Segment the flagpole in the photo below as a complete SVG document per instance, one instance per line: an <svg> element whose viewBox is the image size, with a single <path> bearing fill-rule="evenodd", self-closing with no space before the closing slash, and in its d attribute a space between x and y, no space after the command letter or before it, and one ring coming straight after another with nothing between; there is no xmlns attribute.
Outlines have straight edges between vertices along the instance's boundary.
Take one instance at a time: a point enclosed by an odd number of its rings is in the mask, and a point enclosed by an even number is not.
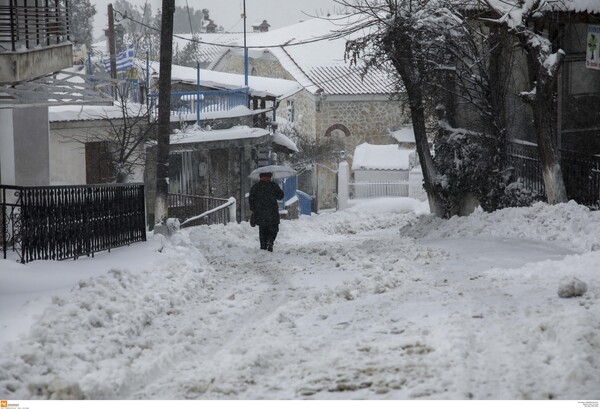
<svg viewBox="0 0 600 409"><path fill-rule="evenodd" d="M200 128L200 62L196 62L196 68L197 72L196 76L196 80L198 84L198 95L196 95L196 119L198 123L198 128Z"/></svg>
<svg viewBox="0 0 600 409"><path fill-rule="evenodd" d="M247 17L246 16L246 1L244 0L243 3L243 7L244 29L244 83L245 87L248 87L248 55L247 42L246 21Z"/></svg>
<svg viewBox="0 0 600 409"><path fill-rule="evenodd" d="M146 95L144 95L144 96L147 106L149 106L149 102L150 84L150 73L149 75L150 69L150 52L148 49L146 52L146 75L145 79L146 91Z"/></svg>
<svg viewBox="0 0 600 409"><path fill-rule="evenodd" d="M116 55L114 35L114 24L113 7L111 2L108 6L108 41L110 61L110 66L111 70L110 75L113 80L117 78L116 67ZM117 99L116 91L116 87L113 82L112 90L114 99Z"/></svg>

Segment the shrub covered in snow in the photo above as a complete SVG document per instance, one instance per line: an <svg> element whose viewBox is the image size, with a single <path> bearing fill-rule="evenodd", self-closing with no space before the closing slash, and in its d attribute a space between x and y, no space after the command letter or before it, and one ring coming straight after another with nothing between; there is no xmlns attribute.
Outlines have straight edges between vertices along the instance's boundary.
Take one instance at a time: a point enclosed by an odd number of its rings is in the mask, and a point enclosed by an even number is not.
<svg viewBox="0 0 600 409"><path fill-rule="evenodd" d="M493 211L504 208L511 207L530 206L534 201L535 195L524 187L520 182L511 180L511 171L505 167L502 158L503 145L497 139L487 135L463 129L452 128L445 121L441 121L438 136L435 141L435 154L434 161L440 175L435 182L435 188L439 190L441 196L445 202L446 218L461 213L461 209L465 204L465 198L473 196L485 211Z"/></svg>

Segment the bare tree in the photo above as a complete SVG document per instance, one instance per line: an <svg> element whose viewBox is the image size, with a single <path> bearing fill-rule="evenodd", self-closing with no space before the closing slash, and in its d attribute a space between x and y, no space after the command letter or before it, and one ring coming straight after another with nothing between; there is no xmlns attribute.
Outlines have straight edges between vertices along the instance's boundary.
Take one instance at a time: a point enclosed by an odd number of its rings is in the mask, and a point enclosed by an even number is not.
<svg viewBox="0 0 600 409"><path fill-rule="evenodd" d="M132 82L123 82L122 87L118 92L119 103L115 105L121 109L121 121L109 120L111 131L108 135L116 174L115 179L117 183L124 183L128 181L129 176L133 174L136 169L143 167L145 160L145 153L144 146L153 134L155 124L149 121L149 106L130 102L127 97L131 93Z"/></svg>
<svg viewBox="0 0 600 409"><path fill-rule="evenodd" d="M132 44L137 54L141 59L145 52L150 52L150 59L158 59L160 44L159 32L160 30L160 12L155 18L152 14L152 6L146 2L143 6L133 5L126 0L117 0L113 9L117 14L125 31L123 41L124 44Z"/></svg>
<svg viewBox="0 0 600 409"><path fill-rule="evenodd" d="M104 108L103 113L89 115L87 119L104 121L107 125L106 129L101 130L97 128L92 129L79 136L61 135L64 139L74 141L84 145L90 142L104 142L103 152L107 154L103 159L105 169L109 169L111 174L100 182L126 183L136 170L143 169L145 162L145 145L155 132L154 123L149 121L149 106L133 102L130 97L133 91L132 87L135 82L121 81L115 88L117 92L117 99L113 106Z"/></svg>
<svg viewBox="0 0 600 409"><path fill-rule="evenodd" d="M479 0L492 15L494 19L487 19L488 23L501 28L518 40L519 47L526 53L531 89L521 94L522 99L531 105L545 188L549 204L554 204L567 201L567 196L560 164L560 157L556 143L557 139L556 109L556 92L558 76L565 54L557 45L559 30L556 20L548 17L560 10L560 2L552 7L547 0L535 0L531 1L513 0L493 3L489 0Z"/></svg>
<svg viewBox="0 0 600 409"><path fill-rule="evenodd" d="M300 134L294 127L283 131L287 135L292 139L298 148L299 152L295 153L290 159L293 168L299 171L310 169L314 169L317 164L329 164L339 158L339 154L344 148L344 142L338 138L333 137L325 138L319 141L313 137Z"/></svg>
<svg viewBox="0 0 600 409"><path fill-rule="evenodd" d="M93 26L92 21L97 12L95 6L88 0L79 0L81 1L71 2L71 12L70 27L73 40L76 44L84 44L90 49L93 42Z"/></svg>
<svg viewBox="0 0 600 409"><path fill-rule="evenodd" d="M506 32L497 26L489 28L477 16L467 15L469 8L461 8L457 1L441 0L338 0L363 19L343 32L354 35L354 39L347 42L347 55L357 66L363 61L365 71L375 67L388 70L397 77L397 90L405 93L411 114L419 158L423 169L424 183L432 213L442 217L466 213L476 200L487 210L493 210L510 202L501 195L512 194L506 190L510 183L503 158L506 139L505 101L508 90L509 70L503 61ZM436 152L435 158L429 150L430 140L435 140ZM428 124L437 117L437 133ZM458 118L466 129L454 129Z"/></svg>

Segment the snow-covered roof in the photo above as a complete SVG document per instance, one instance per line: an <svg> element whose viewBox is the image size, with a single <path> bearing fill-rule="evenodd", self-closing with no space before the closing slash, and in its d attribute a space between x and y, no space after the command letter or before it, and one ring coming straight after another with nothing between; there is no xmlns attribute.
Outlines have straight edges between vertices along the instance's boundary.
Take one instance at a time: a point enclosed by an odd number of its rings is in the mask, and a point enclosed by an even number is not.
<svg viewBox="0 0 600 409"><path fill-rule="evenodd" d="M391 134L394 139L401 143L415 143L415 138L414 131L412 125L409 125L392 132Z"/></svg>
<svg viewBox="0 0 600 409"><path fill-rule="evenodd" d="M249 76L248 81L249 91L252 96L264 97L269 96L281 99L291 96L302 90L302 86L295 81L253 76ZM244 75L227 73L204 69L200 69L200 82L201 86L218 89L238 89L244 87ZM198 76L198 70L195 68L173 65L171 77L173 81L178 81L187 83L196 84ZM150 62L150 68L152 76L158 76L160 64L157 62Z"/></svg>
<svg viewBox="0 0 600 409"><path fill-rule="evenodd" d="M91 120L114 119L123 118L123 110L117 102L116 105L62 105L49 107L49 122L57 122L78 121ZM145 109L138 104L131 103L126 106L131 117L145 115Z"/></svg>
<svg viewBox="0 0 600 409"><path fill-rule="evenodd" d="M198 59L201 64L211 64L224 50L223 44L224 45L237 41L243 38L243 33L201 33L199 35L200 47L198 47ZM177 46L181 51L189 42L193 36L192 34L178 34L173 37L174 50ZM248 38L254 34L250 32L246 34Z"/></svg>
<svg viewBox="0 0 600 409"><path fill-rule="evenodd" d="M388 145L373 145L368 143L364 143L357 146L354 152L352 170L408 170L410 167L410 155L415 151L407 149L401 149L396 144Z"/></svg>
<svg viewBox="0 0 600 409"><path fill-rule="evenodd" d="M185 131L172 134L170 139L170 143L179 145L186 144L208 142L239 139L247 139L258 138L269 135L269 131L261 128L252 128L248 126L235 126L229 129L219 130L213 130L207 131L196 128Z"/></svg>
<svg viewBox="0 0 600 409"><path fill-rule="evenodd" d="M358 32L349 36L342 36L341 32L347 27L357 22L357 17L351 16L332 16L328 18L314 18L289 26L263 33L257 34L246 40L249 48L249 56L253 58L260 58L267 53L276 58L286 71L311 93L316 93L321 88L325 94L337 95L388 94L392 88L391 81L385 72L373 69L362 79L361 74L361 68L352 65L344 59L346 41L364 33ZM232 49L228 51L242 53L242 49ZM233 44L239 46L243 44L239 40ZM217 61L211 66L217 66Z"/></svg>
<svg viewBox="0 0 600 409"><path fill-rule="evenodd" d="M543 4L540 11L559 11L581 13L600 14L600 0L566 0L562 1L548 1ZM517 0L489 0L491 4L501 10L512 13L522 8ZM458 0L461 7L469 9L481 9L482 7L480 0L471 0L467 2L463 0Z"/></svg>
<svg viewBox="0 0 600 409"><path fill-rule="evenodd" d="M299 150L296 145L290 138L283 134L279 132L274 132L272 136L273 139L273 143L280 145L294 152L299 152Z"/></svg>

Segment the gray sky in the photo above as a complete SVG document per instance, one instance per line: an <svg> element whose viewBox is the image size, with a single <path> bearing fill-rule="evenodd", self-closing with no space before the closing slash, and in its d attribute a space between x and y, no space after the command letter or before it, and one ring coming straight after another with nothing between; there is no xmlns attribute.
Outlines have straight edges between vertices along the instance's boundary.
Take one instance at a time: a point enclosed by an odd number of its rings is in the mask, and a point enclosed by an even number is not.
<svg viewBox="0 0 600 409"><path fill-rule="evenodd" d="M246 0L246 7L248 30L251 23L266 19L273 29L296 23L307 18L306 14L311 16L322 15L339 10L340 6L336 4L334 0ZM217 25L221 25L228 31L243 31L243 23L241 17L243 6L242 0L184 0L176 0L176 6L184 7L187 5L195 10L209 9L211 17ZM103 30L107 25L107 5L113 0L96 0L92 2L96 7L97 13L94 20L94 38L97 39L103 35ZM151 6L154 14L162 4L162 0L147 0ZM128 0L132 4L144 5L146 0Z"/></svg>

